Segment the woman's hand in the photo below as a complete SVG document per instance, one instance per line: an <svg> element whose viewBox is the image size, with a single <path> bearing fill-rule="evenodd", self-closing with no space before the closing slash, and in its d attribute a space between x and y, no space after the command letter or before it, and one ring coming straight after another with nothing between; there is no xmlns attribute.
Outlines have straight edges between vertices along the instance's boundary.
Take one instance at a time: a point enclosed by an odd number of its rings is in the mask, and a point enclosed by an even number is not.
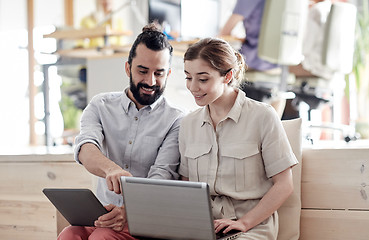
<svg viewBox="0 0 369 240"><path fill-rule="evenodd" d="M241 221L237 220L237 221L229 219L216 219L218 220L214 220L214 224L215 232L217 233L222 230L223 230L223 233L226 233L230 231L231 230L237 230L242 232L246 232L248 230L247 228Z"/></svg>
<svg viewBox="0 0 369 240"><path fill-rule="evenodd" d="M262 198L257 205L236 221L228 219L219 219L214 221L215 231L218 232L225 228L224 234L233 229L239 230L245 232L256 226L268 218L282 205L285 200L289 197L293 190L293 185L291 168L287 168L287 169L277 174L272 177L273 181L273 185L269 190Z"/></svg>
<svg viewBox="0 0 369 240"><path fill-rule="evenodd" d="M127 221L126 222L126 217L125 210L124 206L120 207L110 204L104 207L109 211L109 212L99 217L94 223L96 227L108 228L112 228L113 230L118 232L122 231Z"/></svg>

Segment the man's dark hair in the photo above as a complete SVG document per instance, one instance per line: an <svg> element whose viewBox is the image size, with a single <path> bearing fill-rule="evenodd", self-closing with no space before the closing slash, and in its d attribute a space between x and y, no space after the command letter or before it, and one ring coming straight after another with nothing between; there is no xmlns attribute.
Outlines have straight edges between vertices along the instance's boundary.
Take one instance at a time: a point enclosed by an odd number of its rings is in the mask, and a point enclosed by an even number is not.
<svg viewBox="0 0 369 240"><path fill-rule="evenodd" d="M158 51L162 50L166 48L169 50L170 56L170 61L171 63L173 49L167 38L167 36L158 29L155 24L151 23L142 29L142 33L138 35L130 50L128 59L128 63L131 65L133 59L136 55L136 49L139 44L142 43L149 49L154 51Z"/></svg>

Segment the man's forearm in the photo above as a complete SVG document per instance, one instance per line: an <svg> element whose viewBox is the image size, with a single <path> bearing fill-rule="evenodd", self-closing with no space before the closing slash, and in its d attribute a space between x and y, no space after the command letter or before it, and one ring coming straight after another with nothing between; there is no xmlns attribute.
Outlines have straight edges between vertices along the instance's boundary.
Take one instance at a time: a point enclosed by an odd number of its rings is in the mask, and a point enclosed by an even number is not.
<svg viewBox="0 0 369 240"><path fill-rule="evenodd" d="M114 169L120 169L120 167L112 161L103 155L102 153L94 144L90 143L87 143L83 145L82 146L79 153L79 159L80 161L87 170L91 173L97 176L105 178L108 172L112 171Z"/></svg>

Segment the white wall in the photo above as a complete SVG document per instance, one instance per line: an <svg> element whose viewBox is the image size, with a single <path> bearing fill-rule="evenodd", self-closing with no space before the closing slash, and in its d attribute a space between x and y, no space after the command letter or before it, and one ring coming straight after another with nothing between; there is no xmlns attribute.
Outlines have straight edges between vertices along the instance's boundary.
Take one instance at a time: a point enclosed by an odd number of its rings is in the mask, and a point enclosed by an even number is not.
<svg viewBox="0 0 369 240"><path fill-rule="evenodd" d="M26 28L27 13L26 4L26 0L11 0L13 1L5 0L0 0L0 32L2 32L17 29L22 29Z"/></svg>
<svg viewBox="0 0 369 240"><path fill-rule="evenodd" d="M2 137L0 139L0 149L9 147L15 144L24 145L28 144L29 138L29 132L28 121L29 117L28 94L28 54L26 49L27 45L26 16L26 0L0 0L0 80L1 84L0 91L0 132Z"/></svg>
<svg viewBox="0 0 369 240"><path fill-rule="evenodd" d="M0 139L0 145L2 149L15 148L29 145L29 125L28 62L28 55L27 46L28 42L27 27L27 0L0 0L0 78L2 84L0 88L0 107L1 111L0 126L0 132L2 136ZM49 29L50 25L62 25L64 22L64 11L63 0L34 0L34 22L35 26L34 33L34 47L36 52L43 50L45 45L41 41L45 30ZM35 111L42 120L43 117L43 106L42 95L36 96ZM38 74L39 66L35 67L35 84L38 89L41 89L42 80ZM42 124L37 124L36 129L42 134L43 130ZM40 60L40 54L36 54L36 60ZM43 135L39 138L43 140Z"/></svg>

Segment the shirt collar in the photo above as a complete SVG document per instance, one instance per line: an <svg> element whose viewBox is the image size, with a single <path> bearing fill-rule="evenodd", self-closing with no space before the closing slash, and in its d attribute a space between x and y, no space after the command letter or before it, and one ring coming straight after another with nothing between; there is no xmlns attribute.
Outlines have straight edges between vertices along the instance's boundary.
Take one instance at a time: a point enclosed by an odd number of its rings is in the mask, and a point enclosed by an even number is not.
<svg viewBox="0 0 369 240"><path fill-rule="evenodd" d="M134 103L128 98L127 93L128 95L128 89L130 88L126 88L124 91L124 94L122 94L122 100L121 100L123 108L126 113L128 113L129 109L132 104L134 105Z"/></svg>
<svg viewBox="0 0 369 240"><path fill-rule="evenodd" d="M237 123L240 117L242 110L243 105L245 101L246 94L241 90L237 90L238 92L235 102L231 109L227 115L225 119L229 118L236 122ZM202 127L205 123L211 124L212 120L211 119L208 104L207 106L202 108L201 111L201 120L200 122Z"/></svg>
<svg viewBox="0 0 369 240"><path fill-rule="evenodd" d="M235 102L233 106L227 116L227 118L229 118L236 122L237 123L240 117L242 111L243 105L246 99L246 93L241 90L237 90L238 92Z"/></svg>
<svg viewBox="0 0 369 240"><path fill-rule="evenodd" d="M124 94L122 94L122 105L125 112L128 113L129 110L131 106L132 106L136 107L134 102L128 97L128 93L129 87L128 87L124 90ZM164 98L162 94L156 101L150 105L143 107L144 108L148 108L149 112L150 111L152 110L162 102Z"/></svg>
<svg viewBox="0 0 369 240"><path fill-rule="evenodd" d="M203 119L199 122L201 123L200 127L201 127L205 124L207 123L210 124L212 123L212 120L211 119L209 110L208 105L204 107L200 110L201 112L201 119Z"/></svg>

